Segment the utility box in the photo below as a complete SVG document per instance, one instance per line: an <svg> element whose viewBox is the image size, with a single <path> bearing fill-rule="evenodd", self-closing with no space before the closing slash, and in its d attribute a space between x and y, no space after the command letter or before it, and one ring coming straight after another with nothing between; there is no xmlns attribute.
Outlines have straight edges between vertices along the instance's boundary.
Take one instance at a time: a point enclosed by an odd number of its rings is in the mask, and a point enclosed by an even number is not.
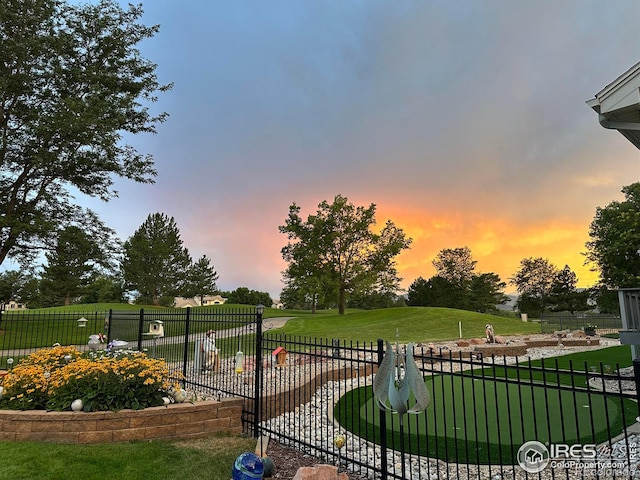
<svg viewBox="0 0 640 480"><path fill-rule="evenodd" d="M620 331L620 343L631 346L633 360L640 358L640 288L625 288L618 290L618 296L620 308L622 324L622 331Z"/></svg>

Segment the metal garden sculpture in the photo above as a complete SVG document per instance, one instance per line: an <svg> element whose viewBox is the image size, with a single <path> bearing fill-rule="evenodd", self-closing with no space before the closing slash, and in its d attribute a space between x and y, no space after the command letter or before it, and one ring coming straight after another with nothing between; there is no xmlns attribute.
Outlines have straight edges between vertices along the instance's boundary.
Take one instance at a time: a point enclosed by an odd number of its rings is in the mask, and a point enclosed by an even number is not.
<svg viewBox="0 0 640 480"><path fill-rule="evenodd" d="M419 414L427 408L430 402L430 396L422 375L413 357L414 343L407 344L405 353L402 353L396 339L396 352L390 342L386 340L386 351L373 382L373 391L376 402L381 410L395 414L399 414L400 437L402 457L402 478L406 478L405 473L404 450L404 414Z"/></svg>
<svg viewBox="0 0 640 480"><path fill-rule="evenodd" d="M430 396L422 376L413 357L413 343L408 344L405 355L402 353L396 343L397 354L388 341L386 351L373 382L373 390L376 401L381 409L402 415L406 413L417 414L425 410L430 402ZM410 406L411 394L413 394L415 403Z"/></svg>

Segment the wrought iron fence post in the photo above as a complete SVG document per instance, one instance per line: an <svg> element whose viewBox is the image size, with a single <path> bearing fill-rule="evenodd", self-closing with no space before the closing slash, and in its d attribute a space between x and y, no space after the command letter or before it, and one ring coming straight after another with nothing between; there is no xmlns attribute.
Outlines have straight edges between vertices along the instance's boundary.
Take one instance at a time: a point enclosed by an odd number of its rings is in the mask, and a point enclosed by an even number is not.
<svg viewBox="0 0 640 480"><path fill-rule="evenodd" d="M256 308L256 331L255 354L255 374L254 397L254 437L258 439L261 417L262 378L262 321L264 306L259 304Z"/></svg>
<svg viewBox="0 0 640 480"><path fill-rule="evenodd" d="M634 358L633 361L634 376L636 389L636 396L638 407L638 416L636 419L637 422L640 422L640 358Z"/></svg>
<svg viewBox="0 0 640 480"><path fill-rule="evenodd" d="M113 319L113 309L109 309L109 312L107 317L106 326L107 343L108 343L112 340L111 335L111 331Z"/></svg>
<svg viewBox="0 0 640 480"><path fill-rule="evenodd" d="M137 342L138 340L138 345L137 349L138 351L142 351L142 336L144 321L144 310L145 309L141 308L139 314L139 322L138 337Z"/></svg>
<svg viewBox="0 0 640 480"><path fill-rule="evenodd" d="M380 432L379 430L381 453L381 479L386 480L388 476L387 455L387 436L386 413L382 408L379 408L379 424ZM383 339L377 339L377 350L378 356L377 363L379 367L384 357L384 343Z"/></svg>
<svg viewBox="0 0 640 480"><path fill-rule="evenodd" d="M191 315L190 314L191 308L187 306L186 310L185 327L185 338L183 356L183 381L182 379L183 389L186 385L187 371L188 356L188 352L190 333L190 319ZM195 355L194 357L194 370L195 368Z"/></svg>

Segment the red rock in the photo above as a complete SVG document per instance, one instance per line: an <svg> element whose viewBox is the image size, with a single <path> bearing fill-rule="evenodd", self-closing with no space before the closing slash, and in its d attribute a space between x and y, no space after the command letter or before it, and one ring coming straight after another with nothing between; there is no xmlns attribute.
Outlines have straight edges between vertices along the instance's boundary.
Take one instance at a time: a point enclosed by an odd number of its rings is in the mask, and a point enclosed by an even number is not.
<svg viewBox="0 0 640 480"><path fill-rule="evenodd" d="M472 338L474 339L469 340L470 345L480 345L485 343L485 340L477 338Z"/></svg>
<svg viewBox="0 0 640 480"><path fill-rule="evenodd" d="M470 342L466 340L459 340L455 342L458 347L468 347L470 344Z"/></svg>

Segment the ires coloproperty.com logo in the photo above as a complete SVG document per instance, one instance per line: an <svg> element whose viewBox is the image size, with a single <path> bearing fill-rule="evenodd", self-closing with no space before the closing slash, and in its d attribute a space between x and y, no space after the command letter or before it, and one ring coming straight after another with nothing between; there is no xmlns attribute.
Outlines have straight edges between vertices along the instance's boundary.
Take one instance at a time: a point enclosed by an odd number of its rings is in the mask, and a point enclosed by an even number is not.
<svg viewBox="0 0 640 480"><path fill-rule="evenodd" d="M630 470L630 465L618 455L612 455L611 447L607 447L606 451L598 451L596 444L576 444L572 445L560 444L554 444L546 445L537 441L528 441L519 448L517 455L518 464L528 473L539 473L549 466L566 470L580 471L584 474L604 475L608 478L612 473L621 474ZM624 448L629 452L618 452L628 454L623 456L633 460L637 458L635 444L629 444L628 448Z"/></svg>

